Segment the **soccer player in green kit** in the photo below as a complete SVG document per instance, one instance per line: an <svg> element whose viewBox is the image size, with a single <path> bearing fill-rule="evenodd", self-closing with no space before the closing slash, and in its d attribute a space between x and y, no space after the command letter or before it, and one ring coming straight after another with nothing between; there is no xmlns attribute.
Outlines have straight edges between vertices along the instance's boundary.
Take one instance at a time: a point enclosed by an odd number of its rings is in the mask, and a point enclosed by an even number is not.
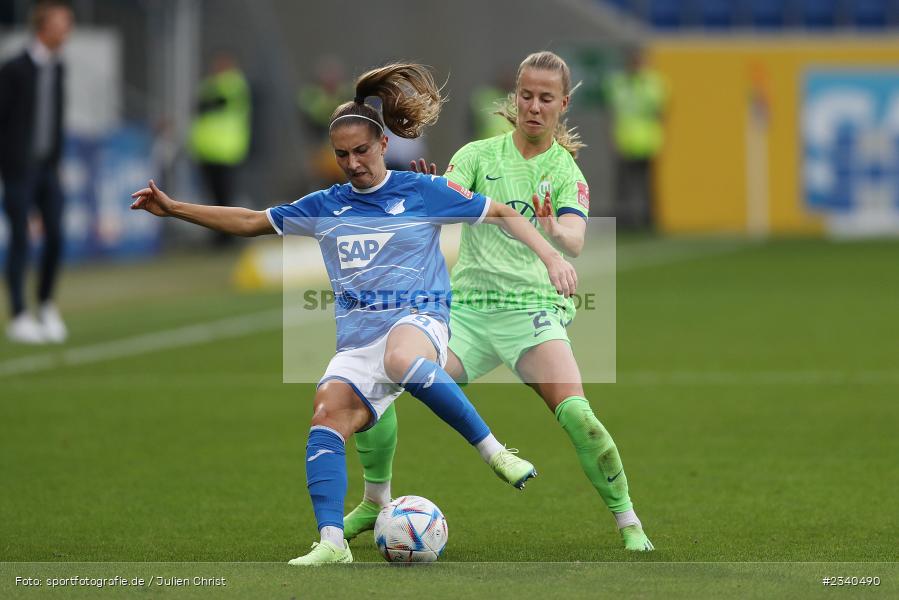
<svg viewBox="0 0 899 600"><path fill-rule="evenodd" d="M654 550L633 508L619 452L610 434L596 417L585 396L578 367L565 328L574 317L574 302L558 295L533 253L495 228L465 227L463 231L458 262L452 272L451 340L447 371L457 382L473 382L503 363L540 395L572 442L584 473L613 514L626 549L634 551ZM519 66L515 90L501 112L516 127L512 132L465 145L452 158L444 176L452 182L523 211L529 198L543 233L562 253L576 257L583 248L589 204L589 188L573 157L582 145L561 118L569 105L570 71L563 59L548 50L529 55ZM397 443L397 419L393 405L373 429L354 435L364 472L365 490L363 501L345 517L345 536L348 540L373 527L379 511L390 502L392 463ZM423 160L416 169L426 169Z"/></svg>

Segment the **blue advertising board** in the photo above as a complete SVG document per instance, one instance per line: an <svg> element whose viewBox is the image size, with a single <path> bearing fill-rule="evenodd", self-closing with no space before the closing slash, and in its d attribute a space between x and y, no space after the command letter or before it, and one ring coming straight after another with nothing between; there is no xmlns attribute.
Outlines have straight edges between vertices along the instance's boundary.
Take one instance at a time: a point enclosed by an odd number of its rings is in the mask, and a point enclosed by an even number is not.
<svg viewBox="0 0 899 600"><path fill-rule="evenodd" d="M155 172L152 156L152 138L145 128L138 126L124 126L98 138L75 135L68 135L61 170L61 179L66 199L64 218L65 228L64 260L70 263L102 258L119 259L151 255L159 251L162 222L148 214L130 211L130 193L144 185ZM8 232L4 221L0 226L0 261L5 260ZM34 252L40 251L40 227L33 227L32 244Z"/></svg>
<svg viewBox="0 0 899 600"><path fill-rule="evenodd" d="M899 70L847 69L810 69L804 76L801 105L801 133L803 157L802 176L805 206L811 211L827 216L830 229L841 229L847 233L882 233L896 230L899 225Z"/></svg>

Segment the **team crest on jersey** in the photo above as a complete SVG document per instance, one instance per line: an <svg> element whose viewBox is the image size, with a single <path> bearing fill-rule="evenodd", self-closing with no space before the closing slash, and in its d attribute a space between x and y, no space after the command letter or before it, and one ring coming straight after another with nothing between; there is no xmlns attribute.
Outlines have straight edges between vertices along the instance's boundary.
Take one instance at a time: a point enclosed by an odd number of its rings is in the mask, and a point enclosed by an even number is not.
<svg viewBox="0 0 899 600"><path fill-rule="evenodd" d="M590 205L589 194L589 189L588 185L584 182L577 181L577 190L578 192L577 197L578 203L586 209L589 210Z"/></svg>
<svg viewBox="0 0 899 600"><path fill-rule="evenodd" d="M401 199L386 209L387 214L396 215L402 214L406 210L404 205L405 199Z"/></svg>
<svg viewBox="0 0 899 600"><path fill-rule="evenodd" d="M447 180L447 185L467 199L471 199L473 196L473 192L453 181Z"/></svg>
<svg viewBox="0 0 899 600"><path fill-rule="evenodd" d="M539 184L537 190L538 197L542 200L546 197L547 193L551 196L552 192L552 184L550 180L543 179Z"/></svg>
<svg viewBox="0 0 899 600"><path fill-rule="evenodd" d="M336 240L340 263L342 269L366 267L384 247L389 240L393 237L394 233L371 233L358 235L338 236Z"/></svg>

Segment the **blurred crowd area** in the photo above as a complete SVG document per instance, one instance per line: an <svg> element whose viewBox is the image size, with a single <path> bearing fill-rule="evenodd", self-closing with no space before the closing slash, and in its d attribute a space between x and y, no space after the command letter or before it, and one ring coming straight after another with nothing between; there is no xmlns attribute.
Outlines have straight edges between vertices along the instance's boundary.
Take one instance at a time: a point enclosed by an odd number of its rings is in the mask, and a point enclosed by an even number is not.
<svg viewBox="0 0 899 600"><path fill-rule="evenodd" d="M708 30L716 30L738 28L751 28L759 31L787 29L831 30L837 28L883 29L899 25L899 3L895 0L600 0L620 10L643 20L656 29L669 31L687 28L702 28Z"/></svg>
<svg viewBox="0 0 899 600"><path fill-rule="evenodd" d="M417 140L390 139L390 168L404 169L413 158L424 157L443 170L453 152L468 141L502 133L508 125L492 114L497 102L513 90L518 62L533 50L552 49L569 61L577 87L568 116L588 146L577 159L592 189L591 215L618 217L619 228L667 234L792 235L893 235L899 229L899 47L893 42L899 2L892 0L680 0L560 0L538 3L463 0L439 5L388 0L375 5L347 0L308 4L282 0L71 0L76 25L61 55L66 66L65 144L60 176L65 194L65 261L152 256L167 248L228 244L229 240L183 225L128 212L128 194L152 177L172 195L188 200L259 208L295 199L342 179L326 138L329 116L336 105L353 97L352 80L366 69L399 59L431 65L449 100L438 124ZM29 43L31 0L1 0L0 5L0 59L8 60ZM6 223L0 224L0 261L9 235ZM31 225L34 243L40 245L41 223L36 217Z"/></svg>

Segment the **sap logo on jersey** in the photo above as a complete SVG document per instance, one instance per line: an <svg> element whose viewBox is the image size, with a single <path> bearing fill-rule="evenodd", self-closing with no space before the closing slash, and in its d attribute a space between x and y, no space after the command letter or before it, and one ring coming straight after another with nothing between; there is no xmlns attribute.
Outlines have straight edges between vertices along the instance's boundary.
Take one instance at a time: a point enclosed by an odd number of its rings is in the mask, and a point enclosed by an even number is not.
<svg viewBox="0 0 899 600"><path fill-rule="evenodd" d="M389 239L393 237L394 233L373 233L357 235L341 236L336 237L341 269L364 267L368 265L371 261L383 248Z"/></svg>

